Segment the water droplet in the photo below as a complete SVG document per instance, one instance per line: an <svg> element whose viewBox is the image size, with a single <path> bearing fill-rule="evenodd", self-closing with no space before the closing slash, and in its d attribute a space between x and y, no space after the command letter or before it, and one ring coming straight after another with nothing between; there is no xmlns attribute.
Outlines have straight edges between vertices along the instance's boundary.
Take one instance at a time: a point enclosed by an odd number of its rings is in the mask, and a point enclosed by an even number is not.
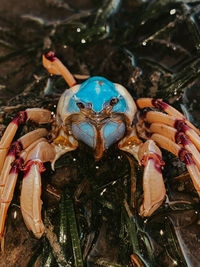
<svg viewBox="0 0 200 267"><path fill-rule="evenodd" d="M17 211L14 211L13 217L14 217L15 220L17 216Z"/></svg>
<svg viewBox="0 0 200 267"><path fill-rule="evenodd" d="M78 26L77 31L77 32L81 32L81 30Z"/></svg>
<svg viewBox="0 0 200 267"><path fill-rule="evenodd" d="M106 189L103 189L101 193L100 192L101 197L104 193L105 191L106 193Z"/></svg>
<svg viewBox="0 0 200 267"><path fill-rule="evenodd" d="M87 42L86 41L85 39L81 39L81 43L83 44Z"/></svg>
<svg viewBox="0 0 200 267"><path fill-rule="evenodd" d="M171 9L170 11L170 15L174 15L176 13L176 9Z"/></svg>
<svg viewBox="0 0 200 267"><path fill-rule="evenodd" d="M161 228L160 233L160 235L163 236L164 234L164 232Z"/></svg>

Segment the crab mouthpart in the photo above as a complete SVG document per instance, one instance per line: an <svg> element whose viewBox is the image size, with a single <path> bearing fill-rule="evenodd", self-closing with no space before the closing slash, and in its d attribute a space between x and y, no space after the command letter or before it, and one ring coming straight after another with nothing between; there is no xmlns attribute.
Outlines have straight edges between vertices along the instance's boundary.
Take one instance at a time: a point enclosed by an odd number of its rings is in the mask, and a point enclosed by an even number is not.
<svg viewBox="0 0 200 267"><path fill-rule="evenodd" d="M102 137L99 129L97 129L96 132L96 140L95 145L96 143L94 155L95 160L100 160L102 158L104 150L104 144L103 137Z"/></svg>

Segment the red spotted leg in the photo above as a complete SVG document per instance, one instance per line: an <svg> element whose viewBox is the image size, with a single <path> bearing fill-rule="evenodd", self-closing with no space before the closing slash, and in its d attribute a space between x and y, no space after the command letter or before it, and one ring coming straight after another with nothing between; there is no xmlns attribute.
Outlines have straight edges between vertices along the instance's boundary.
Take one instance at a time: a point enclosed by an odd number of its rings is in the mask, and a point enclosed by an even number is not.
<svg viewBox="0 0 200 267"><path fill-rule="evenodd" d="M200 133L199 129L198 129L184 117L184 115L174 108L168 104L164 102L160 99L146 98L139 98L136 102L137 106L141 109L145 108L146 107L153 107L161 110L174 117L178 120L182 120L188 126L192 129L199 135Z"/></svg>
<svg viewBox="0 0 200 267"><path fill-rule="evenodd" d="M76 85L76 81L73 76L69 71L57 57L56 57L54 52L50 51L49 52L43 55L43 64L46 69L47 69L50 74L61 75L62 75L65 80L69 86L70 87Z"/></svg>
<svg viewBox="0 0 200 267"><path fill-rule="evenodd" d="M166 191L161 170L161 168L164 163L162 159L162 155L160 150L157 146L153 140L149 140L143 143L138 139L135 134L131 136L126 137L120 141L119 146L120 149L130 153L144 166L143 183L144 197L143 202L140 208L140 212L141 216L150 216L162 203L166 195Z"/></svg>
<svg viewBox="0 0 200 267"><path fill-rule="evenodd" d="M151 136L151 139L155 141L160 147L169 151L175 155L180 158L181 161L185 163L196 190L200 197L200 171L195 163L194 159L193 159L192 155L188 150L183 148L179 145L175 143L168 138L162 135L155 133L154 132Z"/></svg>
<svg viewBox="0 0 200 267"><path fill-rule="evenodd" d="M178 119L176 117L156 111L148 111L143 113L141 117L141 121L137 124L137 129L140 135L145 138L149 138L155 141L157 145L169 151L175 155L180 158L181 161L185 163L195 188L200 196L200 170L199 166L200 158L200 137L196 128L191 124L191 128L189 122L184 118L180 120L180 116ZM147 133L145 137L145 128L147 132L153 132L149 135ZM146 126L142 130L143 121L145 121L144 125ZM167 108L164 110L167 111Z"/></svg>
<svg viewBox="0 0 200 267"><path fill-rule="evenodd" d="M189 152L191 153L194 160L196 164L200 171L200 153L196 147L192 142L187 136L184 132L179 131L176 129L164 124L158 123L146 124L145 122L146 127L145 128L146 134L145 138L151 138L151 136L153 133L157 133L164 136L168 138L175 143L179 144L183 147Z"/></svg>
<svg viewBox="0 0 200 267"><path fill-rule="evenodd" d="M155 123L160 123L164 125L164 124L174 128L177 129L178 132L182 132L186 134L186 135L197 148L200 152L200 137L199 135L194 129L187 125L185 121L177 119L176 117L165 114L161 112L155 111L146 111L148 112L143 112L142 116L141 116L143 121L145 121L150 124Z"/></svg>
<svg viewBox="0 0 200 267"><path fill-rule="evenodd" d="M6 157L3 168L2 167L2 172L0 176L0 197L5 185L6 180L8 176L12 166L12 164L15 160L17 156L21 153L21 151L25 149L38 139L42 137L43 137L47 136L48 132L45 128L42 128L38 129L28 133L20 138L15 142L12 144Z"/></svg>
<svg viewBox="0 0 200 267"><path fill-rule="evenodd" d="M35 122L40 124L47 123L51 122L52 120L51 112L47 110L38 108L34 108L32 109L28 109L19 113L11 122L6 129L1 139L0 144L0 175L4 164L4 160L5 160L7 154L13 139L19 126L23 124L29 120L31 120Z"/></svg>
<svg viewBox="0 0 200 267"><path fill-rule="evenodd" d="M8 169L10 170L6 177L4 184L1 191L0 206L0 237L2 237L4 232L4 228L7 212L7 211L12 200L16 183L19 171L22 171L24 166L24 162L26 159L28 153L39 143L47 140L44 138L40 138L34 142L24 150L21 153L19 157L13 162L11 167ZM25 137L27 137L26 135L22 142L25 144L28 139ZM7 157L12 159L13 155L7 156ZM29 133L32 134L32 133L33 132Z"/></svg>

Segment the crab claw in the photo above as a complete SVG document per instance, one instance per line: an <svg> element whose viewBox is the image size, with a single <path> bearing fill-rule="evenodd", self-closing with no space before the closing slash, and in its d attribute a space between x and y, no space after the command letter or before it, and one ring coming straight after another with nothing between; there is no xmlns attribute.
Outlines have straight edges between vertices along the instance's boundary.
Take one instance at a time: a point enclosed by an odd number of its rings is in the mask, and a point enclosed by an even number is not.
<svg viewBox="0 0 200 267"><path fill-rule="evenodd" d="M163 202L164 199L166 194L166 191L161 170L163 165L165 165L164 161L162 159L162 155L160 150L152 140L147 140L144 144L140 145L140 147L138 153L138 157L140 161L140 162L144 167L143 181L144 199L142 204L140 208L140 215L143 216L150 216L154 211L160 207Z"/></svg>
<svg viewBox="0 0 200 267"><path fill-rule="evenodd" d="M22 188L21 192L20 203L22 214L26 225L28 229L32 231L37 238L40 238L43 234L44 230L44 226L42 221L41 214L42 202L40 197L41 195L41 172L44 172L45 170L43 162L53 161L55 157L55 151L54 147L45 140L40 142L29 152L24 165L24 176L22 184Z"/></svg>
<svg viewBox="0 0 200 267"><path fill-rule="evenodd" d="M150 216L157 208L161 206L166 194L166 191L161 170L164 163L162 159L162 155L160 150L153 140L148 140L144 143L136 137L136 133L133 127L132 133L128 136L121 140L119 144L119 148L131 154L138 160L140 164L144 166L143 183L143 192L144 190L143 202L140 208L140 216Z"/></svg>

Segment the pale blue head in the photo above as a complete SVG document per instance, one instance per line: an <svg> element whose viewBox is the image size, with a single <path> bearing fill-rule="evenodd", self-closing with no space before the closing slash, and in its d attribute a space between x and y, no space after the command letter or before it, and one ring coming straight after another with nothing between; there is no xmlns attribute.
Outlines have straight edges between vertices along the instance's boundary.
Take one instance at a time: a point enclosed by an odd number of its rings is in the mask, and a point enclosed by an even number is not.
<svg viewBox="0 0 200 267"><path fill-rule="evenodd" d="M78 121L74 121L72 125L72 130L73 134L77 139L82 141L91 147L95 150L95 158L99 159L102 155L104 150L110 147L114 143L121 139L125 133L125 120L123 119L121 114L125 113L128 107L126 101L123 96L121 96L116 88L115 84L111 82L105 78L101 77L92 77L83 83L80 87L77 93L74 94L69 101L67 108L69 113L80 113L84 117ZM115 116L111 115L115 113Z"/></svg>
<svg viewBox="0 0 200 267"><path fill-rule="evenodd" d="M73 96L69 102L68 108L68 112L79 112L79 109L77 105L80 102L86 105L90 105L94 112L100 112L104 107L111 99L116 98L118 99L118 103L114 106L113 107L112 111L119 112L125 112L127 108L126 102L124 98L123 97L119 95L119 93L116 89L115 84L105 78L96 76L91 78L90 78L81 85L78 92Z"/></svg>

